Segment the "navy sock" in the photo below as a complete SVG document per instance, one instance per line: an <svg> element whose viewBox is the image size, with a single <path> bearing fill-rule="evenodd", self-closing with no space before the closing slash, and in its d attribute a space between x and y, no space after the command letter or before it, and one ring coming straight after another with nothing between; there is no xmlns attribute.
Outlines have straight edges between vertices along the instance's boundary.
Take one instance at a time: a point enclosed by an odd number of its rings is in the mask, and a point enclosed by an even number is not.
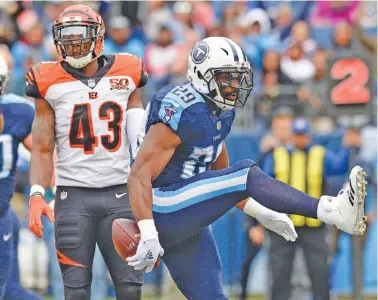
<svg viewBox="0 0 378 300"><path fill-rule="evenodd" d="M263 172L257 165L251 167L248 175L247 186L247 190L251 197L261 204L268 208L281 213L301 215L307 217L317 218L318 199L312 197L286 184L271 177Z"/></svg>

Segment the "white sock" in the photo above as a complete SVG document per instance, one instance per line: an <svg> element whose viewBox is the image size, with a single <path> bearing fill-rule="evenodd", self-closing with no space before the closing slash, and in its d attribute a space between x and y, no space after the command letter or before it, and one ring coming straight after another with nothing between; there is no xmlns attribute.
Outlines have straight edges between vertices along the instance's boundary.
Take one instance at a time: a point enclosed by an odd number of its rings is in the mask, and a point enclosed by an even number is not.
<svg viewBox="0 0 378 300"><path fill-rule="evenodd" d="M317 212L317 218L321 221L328 224L334 225L332 210L333 212L333 208L330 200L332 200L332 197L330 196L322 196L319 201Z"/></svg>

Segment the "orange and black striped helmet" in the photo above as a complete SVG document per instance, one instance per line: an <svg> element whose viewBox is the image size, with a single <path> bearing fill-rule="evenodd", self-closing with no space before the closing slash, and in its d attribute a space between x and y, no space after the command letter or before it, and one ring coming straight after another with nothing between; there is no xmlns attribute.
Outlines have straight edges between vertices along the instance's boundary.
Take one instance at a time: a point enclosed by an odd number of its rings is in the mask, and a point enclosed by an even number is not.
<svg viewBox="0 0 378 300"><path fill-rule="evenodd" d="M65 8L53 25L52 30L54 42L58 52L67 63L76 68L81 68L88 64L99 56L103 50L104 42L105 26L102 17L95 11L87 5L78 4L76 5L72 5Z"/></svg>

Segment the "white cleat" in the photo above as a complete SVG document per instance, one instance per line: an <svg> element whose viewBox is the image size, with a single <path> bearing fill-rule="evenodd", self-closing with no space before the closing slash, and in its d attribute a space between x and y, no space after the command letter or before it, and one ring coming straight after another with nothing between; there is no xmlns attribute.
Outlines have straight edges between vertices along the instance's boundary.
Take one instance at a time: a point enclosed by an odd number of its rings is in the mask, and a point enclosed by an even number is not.
<svg viewBox="0 0 378 300"><path fill-rule="evenodd" d="M337 197L332 199L336 214L338 211L338 217L332 218L337 228L350 234L357 235L364 235L366 228L366 222L367 218L364 214L364 205L366 194L366 187L367 181L365 180L366 174L361 167L355 166L350 173L348 186L344 189L340 191Z"/></svg>

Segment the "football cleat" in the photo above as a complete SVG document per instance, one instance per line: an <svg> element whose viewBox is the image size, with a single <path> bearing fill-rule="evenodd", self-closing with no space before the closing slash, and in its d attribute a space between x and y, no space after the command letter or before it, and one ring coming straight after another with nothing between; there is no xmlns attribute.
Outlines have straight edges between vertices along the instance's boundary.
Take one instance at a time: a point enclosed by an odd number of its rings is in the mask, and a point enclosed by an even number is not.
<svg viewBox="0 0 378 300"><path fill-rule="evenodd" d="M364 205L366 194L367 196L366 187L367 183L366 178L366 174L361 167L355 166L352 170L349 177L349 183L346 188L340 191L337 197L330 197L332 202L333 209L332 210L334 223L338 229L354 235L363 235L366 230L366 224L367 218L364 214Z"/></svg>

